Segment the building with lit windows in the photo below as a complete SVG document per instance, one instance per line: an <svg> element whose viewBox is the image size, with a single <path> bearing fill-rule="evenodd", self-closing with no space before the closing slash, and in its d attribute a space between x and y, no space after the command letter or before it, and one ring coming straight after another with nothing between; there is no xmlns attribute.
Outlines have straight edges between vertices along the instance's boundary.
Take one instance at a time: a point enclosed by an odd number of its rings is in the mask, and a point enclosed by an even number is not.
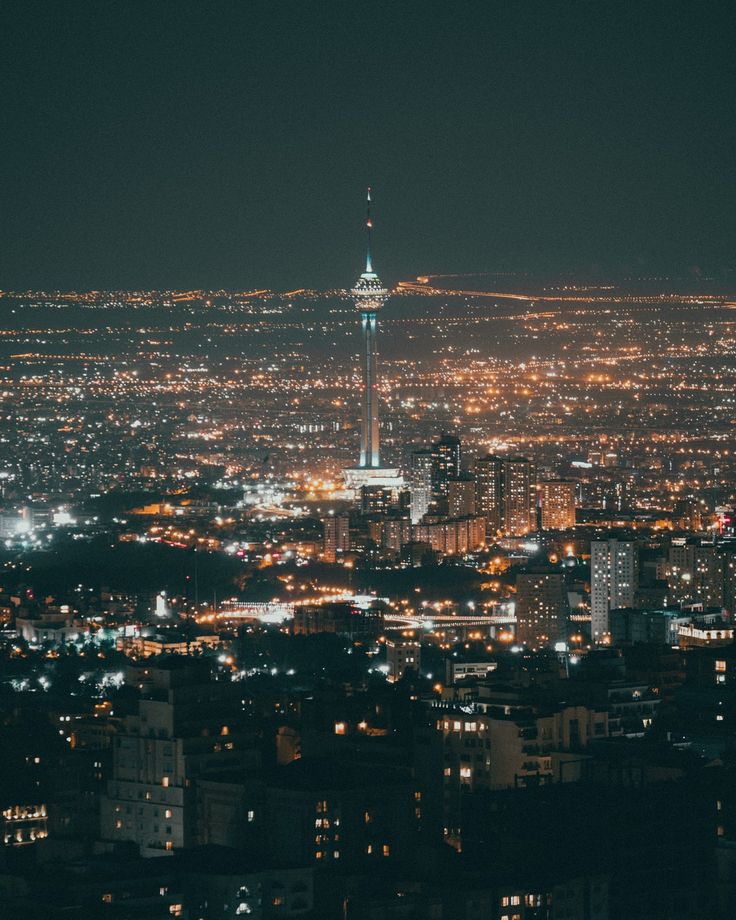
<svg viewBox="0 0 736 920"><path fill-rule="evenodd" d="M502 532L514 536L522 536L536 529L535 486L535 466L529 459L522 457L503 458L491 455L477 459L474 466L475 482L475 501L476 513L486 516L490 533Z"/></svg>
<svg viewBox="0 0 736 920"><path fill-rule="evenodd" d="M386 651L388 670L387 678L389 682L395 682L399 680L409 671L419 673L421 662L421 643L413 639L396 638L398 639L386 639Z"/></svg>
<svg viewBox="0 0 736 920"><path fill-rule="evenodd" d="M563 574L558 571L551 571L540 568L519 573L516 582L516 637L519 644L535 649L543 647L554 647L558 642L565 642L568 613L568 603Z"/></svg>
<svg viewBox="0 0 736 920"><path fill-rule="evenodd" d="M503 459L497 456L489 455L476 460L474 469L475 477L475 501L477 513L485 516L487 520L489 531L495 533L501 530L503 523Z"/></svg>
<svg viewBox="0 0 736 920"><path fill-rule="evenodd" d="M101 835L103 840L112 843L130 842L136 844L142 856L167 855L197 842L196 782L198 778L211 772L237 768L242 764L244 752L243 736L237 729L240 712L240 693L234 684L211 680L208 661L201 659L174 657L149 666L136 713L127 717L114 742L112 776L101 802Z"/></svg>
<svg viewBox="0 0 736 920"><path fill-rule="evenodd" d="M564 480L547 480L540 483L541 525L543 530L566 530L575 526L575 498L576 482Z"/></svg>
<svg viewBox="0 0 736 920"><path fill-rule="evenodd" d="M439 503L440 509L446 511L446 505L449 495L449 486L450 480L459 478L461 471L462 450L460 441L457 437L444 433L441 438L431 446L432 462L432 492L434 501Z"/></svg>
<svg viewBox="0 0 736 920"><path fill-rule="evenodd" d="M503 468L503 529L506 534L514 536L522 536L536 530L535 487L535 468L533 463L525 457L513 457L505 460Z"/></svg>
<svg viewBox="0 0 736 920"><path fill-rule="evenodd" d="M411 521L415 524L420 522L422 518L430 509L432 501L432 480L433 456L430 448L412 451L410 463L410 498Z"/></svg>
<svg viewBox="0 0 736 920"><path fill-rule="evenodd" d="M448 487L448 504L449 516L454 518L475 515L475 481L473 475L461 473L458 477L449 480Z"/></svg>
<svg viewBox="0 0 736 920"><path fill-rule="evenodd" d="M421 795L417 792L408 771L340 761L334 758L315 760L301 758L278 770L266 789L266 819L268 831L263 841L269 856L294 865L367 868L407 858L421 822Z"/></svg>
<svg viewBox="0 0 736 920"><path fill-rule="evenodd" d="M638 561L636 545L632 542L611 539L591 542L591 633L594 642L601 642L610 632L610 610L618 608L631 608L635 606L635 595L638 583Z"/></svg>
<svg viewBox="0 0 736 920"><path fill-rule="evenodd" d="M324 533L323 548L323 557L326 562L334 563L345 553L350 549L350 519L347 513L328 515L323 522Z"/></svg>

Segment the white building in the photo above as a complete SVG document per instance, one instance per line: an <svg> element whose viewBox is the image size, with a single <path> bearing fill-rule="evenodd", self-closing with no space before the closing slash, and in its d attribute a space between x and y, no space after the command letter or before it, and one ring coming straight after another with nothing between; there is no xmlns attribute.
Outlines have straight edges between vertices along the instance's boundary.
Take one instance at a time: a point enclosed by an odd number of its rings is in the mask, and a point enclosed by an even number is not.
<svg viewBox="0 0 736 920"><path fill-rule="evenodd" d="M633 607L637 583L638 572L636 546L633 542L611 539L604 541L592 541L591 546L591 633L594 642L600 642L610 631L610 613L612 609Z"/></svg>

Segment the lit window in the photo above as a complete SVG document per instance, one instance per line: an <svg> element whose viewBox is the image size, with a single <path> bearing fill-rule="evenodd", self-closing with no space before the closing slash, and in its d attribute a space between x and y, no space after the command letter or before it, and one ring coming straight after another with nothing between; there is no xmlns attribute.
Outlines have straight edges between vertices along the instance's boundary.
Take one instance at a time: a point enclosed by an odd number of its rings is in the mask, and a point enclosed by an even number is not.
<svg viewBox="0 0 736 920"><path fill-rule="evenodd" d="M165 812L165 818L169 819L173 817L173 813L171 809L166 809Z"/></svg>
<svg viewBox="0 0 736 920"><path fill-rule="evenodd" d="M281 896L277 896L272 898L272 907L279 907L283 906L284 902L284 898Z"/></svg>
<svg viewBox="0 0 736 920"><path fill-rule="evenodd" d="M168 852L169 851L173 850L173 841L169 840L168 839L165 843L165 848Z"/></svg>
<svg viewBox="0 0 736 920"><path fill-rule="evenodd" d="M727 664L725 660L715 660L715 672L725 672L727 668Z"/></svg>
<svg viewBox="0 0 736 920"><path fill-rule="evenodd" d="M337 722L334 727L334 731L336 735L345 735L346 731L346 723L342 722Z"/></svg>
<svg viewBox="0 0 736 920"><path fill-rule="evenodd" d="M170 781L168 776L164 776L162 779L162 786L164 787L168 787L169 785L169 781Z"/></svg>
<svg viewBox="0 0 736 920"><path fill-rule="evenodd" d="M384 857L388 857L390 854L390 847L388 844L384 844L382 848L382 853Z"/></svg>
<svg viewBox="0 0 736 920"><path fill-rule="evenodd" d="M250 823L254 821L255 817L255 813L252 809L247 812L247 821Z"/></svg>

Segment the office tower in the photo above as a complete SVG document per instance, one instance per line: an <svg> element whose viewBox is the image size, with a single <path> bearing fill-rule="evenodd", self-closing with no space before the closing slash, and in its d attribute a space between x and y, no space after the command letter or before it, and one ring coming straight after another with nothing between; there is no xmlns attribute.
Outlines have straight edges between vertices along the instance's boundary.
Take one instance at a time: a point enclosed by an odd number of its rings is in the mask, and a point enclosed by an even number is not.
<svg viewBox="0 0 736 920"><path fill-rule="evenodd" d="M540 569L519 573L516 583L516 612L517 624L516 631L518 643L533 648L552 646L565 640L568 606L563 573Z"/></svg>
<svg viewBox="0 0 736 920"><path fill-rule="evenodd" d="M512 457L503 461L503 530L508 534L515 536L522 536L536 529L535 510L535 472L533 463L525 457Z"/></svg>
<svg viewBox="0 0 736 920"><path fill-rule="evenodd" d="M459 477L448 480L448 509L450 517L465 517L475 514L475 481L473 475L461 473Z"/></svg>
<svg viewBox="0 0 736 920"><path fill-rule="evenodd" d="M476 512L486 518L490 532L495 533L503 528L503 496L502 492L503 460L497 456L489 455L477 460L475 464L475 492Z"/></svg>
<svg viewBox="0 0 736 920"><path fill-rule="evenodd" d="M638 572L636 547L633 542L611 539L591 542L591 630L593 642L600 642L610 631L610 610L620 608L630 608L634 606L634 598L637 586Z"/></svg>
<svg viewBox="0 0 736 920"><path fill-rule="evenodd" d="M412 451L410 465L411 517L412 523L418 523L430 508L432 497L432 483L433 455L431 450L427 449Z"/></svg>
<svg viewBox="0 0 736 920"><path fill-rule="evenodd" d="M541 483L540 487L541 501L541 521L543 530L565 530L575 526L575 491L576 485L573 481L557 480L549 480Z"/></svg>
<svg viewBox="0 0 736 920"><path fill-rule="evenodd" d="M348 551L350 547L349 516L346 512L327 516L324 520L324 539L323 554L326 562L335 562L340 554Z"/></svg>
<svg viewBox="0 0 736 920"><path fill-rule="evenodd" d="M433 498L437 501L446 502L449 492L449 480L460 477L461 467L461 441L456 437L445 434L431 447L432 457L432 488Z"/></svg>

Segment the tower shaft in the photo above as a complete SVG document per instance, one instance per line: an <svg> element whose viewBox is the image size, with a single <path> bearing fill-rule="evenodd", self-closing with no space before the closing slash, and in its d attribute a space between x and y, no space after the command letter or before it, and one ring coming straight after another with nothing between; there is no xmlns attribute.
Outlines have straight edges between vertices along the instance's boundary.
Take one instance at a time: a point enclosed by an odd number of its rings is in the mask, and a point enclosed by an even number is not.
<svg viewBox="0 0 736 920"><path fill-rule="evenodd" d="M379 422L377 359L377 313L373 311L361 313L364 352L363 357L363 400L360 457L360 467L380 468Z"/></svg>

